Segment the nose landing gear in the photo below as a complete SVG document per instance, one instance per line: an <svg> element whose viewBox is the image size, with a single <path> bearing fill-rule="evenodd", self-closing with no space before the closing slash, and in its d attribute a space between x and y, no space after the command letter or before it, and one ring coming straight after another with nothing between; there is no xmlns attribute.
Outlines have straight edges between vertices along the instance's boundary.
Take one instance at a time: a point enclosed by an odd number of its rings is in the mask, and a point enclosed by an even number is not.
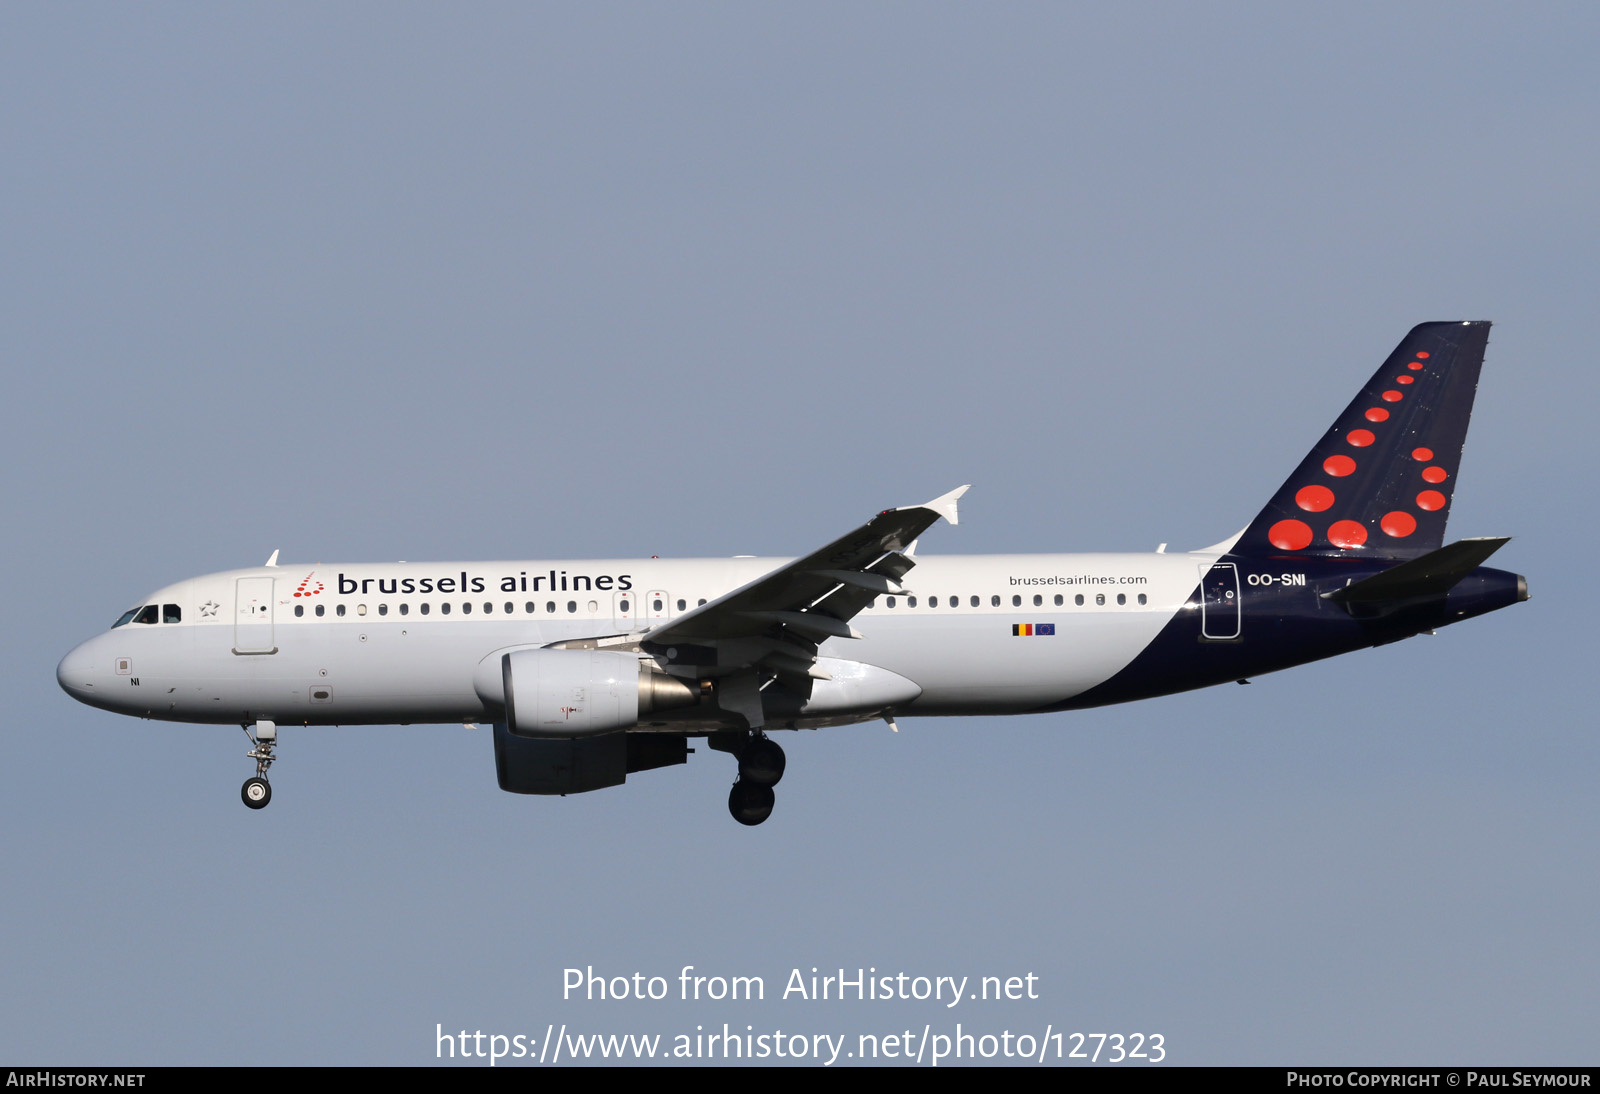
<svg viewBox="0 0 1600 1094"><path fill-rule="evenodd" d="M728 804L730 813L737 822L749 826L760 825L770 816L775 802L773 788L782 778L786 765L786 758L781 746L759 732L750 735L738 752L739 777L731 789Z"/></svg>
<svg viewBox="0 0 1600 1094"><path fill-rule="evenodd" d="M241 788L241 798L248 808L260 810L270 803L272 792L266 775L275 758L276 728L274 721L258 720L254 726L241 725L253 747L246 757L256 759L257 775L246 780Z"/></svg>

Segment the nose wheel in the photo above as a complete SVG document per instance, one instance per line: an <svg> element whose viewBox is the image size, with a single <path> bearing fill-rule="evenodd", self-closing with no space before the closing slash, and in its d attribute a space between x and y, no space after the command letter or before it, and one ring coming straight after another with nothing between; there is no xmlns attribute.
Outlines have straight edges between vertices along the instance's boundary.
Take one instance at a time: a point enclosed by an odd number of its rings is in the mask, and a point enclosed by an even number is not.
<svg viewBox="0 0 1600 1094"><path fill-rule="evenodd" d="M253 746L246 756L256 760L257 771L256 776L246 780L241 787L241 799L247 807L257 810L264 808L270 803L272 792L267 776L268 770L275 760L276 728L274 721L258 720L253 728L249 725L241 726Z"/></svg>
<svg viewBox="0 0 1600 1094"><path fill-rule="evenodd" d="M265 778L253 777L245 781L241 789L241 796L245 805L252 809L261 809L271 802L271 786Z"/></svg>

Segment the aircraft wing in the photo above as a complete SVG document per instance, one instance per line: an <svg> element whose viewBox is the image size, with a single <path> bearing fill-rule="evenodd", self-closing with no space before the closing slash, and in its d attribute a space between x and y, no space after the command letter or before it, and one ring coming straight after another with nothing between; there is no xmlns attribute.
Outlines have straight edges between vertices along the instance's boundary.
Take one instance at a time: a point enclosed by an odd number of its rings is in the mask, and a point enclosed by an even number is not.
<svg viewBox="0 0 1600 1094"><path fill-rule="evenodd" d="M877 596L904 593L900 580L915 564L907 548L940 517L958 523L957 501L969 487L963 486L922 505L885 510L848 534L743 586L639 635L641 646L652 653L666 653L674 665L697 665L706 675L731 676L740 674L779 675L795 682L829 677L816 667L817 646L830 638L860 638L848 622Z"/></svg>

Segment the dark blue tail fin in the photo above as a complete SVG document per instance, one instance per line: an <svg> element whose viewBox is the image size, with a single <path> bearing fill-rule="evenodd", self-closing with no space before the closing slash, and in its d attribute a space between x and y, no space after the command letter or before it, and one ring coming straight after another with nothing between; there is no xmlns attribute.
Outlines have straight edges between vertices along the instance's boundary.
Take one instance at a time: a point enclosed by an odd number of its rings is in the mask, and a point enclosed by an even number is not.
<svg viewBox="0 0 1600 1094"><path fill-rule="evenodd" d="M1404 559L1420 556L1441 546L1490 326L1489 321L1425 323L1413 328L1241 536L1232 550L1236 554L1332 554Z"/></svg>

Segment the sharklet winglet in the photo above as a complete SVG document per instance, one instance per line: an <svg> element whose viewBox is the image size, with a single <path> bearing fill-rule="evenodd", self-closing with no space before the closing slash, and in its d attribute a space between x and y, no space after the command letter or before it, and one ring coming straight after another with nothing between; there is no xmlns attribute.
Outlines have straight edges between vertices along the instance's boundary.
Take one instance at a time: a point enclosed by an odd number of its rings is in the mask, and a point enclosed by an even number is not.
<svg viewBox="0 0 1600 1094"><path fill-rule="evenodd" d="M926 509L936 513L948 521L952 525L959 525L958 504L959 499L972 487L968 483L919 506L905 507Z"/></svg>

